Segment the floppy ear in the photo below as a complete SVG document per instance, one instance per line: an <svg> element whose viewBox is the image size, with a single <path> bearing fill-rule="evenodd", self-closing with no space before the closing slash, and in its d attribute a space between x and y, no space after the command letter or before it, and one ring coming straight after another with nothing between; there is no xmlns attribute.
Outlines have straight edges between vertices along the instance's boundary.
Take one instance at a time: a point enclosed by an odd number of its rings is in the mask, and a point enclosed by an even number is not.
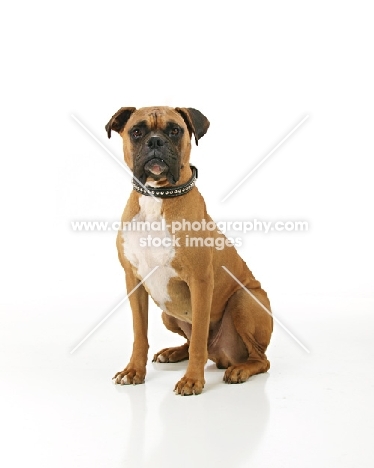
<svg viewBox="0 0 374 468"><path fill-rule="evenodd" d="M174 109L179 113L180 113L184 120L189 130L190 134L194 133L196 145L198 145L198 140L203 136L204 136L208 129L210 124L209 120L199 111L193 108L180 108L178 107Z"/></svg>
<svg viewBox="0 0 374 468"><path fill-rule="evenodd" d="M122 107L114 114L106 125L105 128L107 132L108 138L111 138L111 130L113 130L119 133L124 127L126 124L131 115L136 109L137 108L131 107Z"/></svg>

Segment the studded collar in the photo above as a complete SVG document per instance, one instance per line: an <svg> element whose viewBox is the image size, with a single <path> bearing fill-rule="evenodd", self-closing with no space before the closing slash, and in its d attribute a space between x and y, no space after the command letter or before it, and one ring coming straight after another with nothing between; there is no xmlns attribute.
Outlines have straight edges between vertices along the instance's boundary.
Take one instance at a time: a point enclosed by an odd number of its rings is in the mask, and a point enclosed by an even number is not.
<svg viewBox="0 0 374 468"><path fill-rule="evenodd" d="M138 183L134 178L132 182L134 190L143 195L147 196L151 195L158 198L168 198L177 197L185 194L189 192L195 185L196 180L198 176L198 172L196 166L190 165L192 172L192 177L184 184L175 186L159 188L152 187L148 185L143 186Z"/></svg>

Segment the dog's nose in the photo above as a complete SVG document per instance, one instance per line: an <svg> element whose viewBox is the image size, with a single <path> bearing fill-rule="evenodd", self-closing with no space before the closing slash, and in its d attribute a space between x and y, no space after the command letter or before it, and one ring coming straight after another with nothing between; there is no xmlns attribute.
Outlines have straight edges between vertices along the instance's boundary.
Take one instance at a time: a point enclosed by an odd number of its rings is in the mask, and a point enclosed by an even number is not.
<svg viewBox="0 0 374 468"><path fill-rule="evenodd" d="M150 137L147 143L148 147L151 149L155 149L164 145L164 141L158 136L153 136L151 137Z"/></svg>

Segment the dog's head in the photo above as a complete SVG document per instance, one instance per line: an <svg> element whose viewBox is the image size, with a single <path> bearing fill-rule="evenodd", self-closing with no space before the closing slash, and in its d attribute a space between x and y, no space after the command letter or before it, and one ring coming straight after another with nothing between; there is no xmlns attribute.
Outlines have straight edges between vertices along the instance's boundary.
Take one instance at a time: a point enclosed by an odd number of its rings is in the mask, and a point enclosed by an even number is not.
<svg viewBox="0 0 374 468"><path fill-rule="evenodd" d="M125 162L133 172L135 177L142 183L151 180L172 184L176 184L180 180L184 168L188 166L191 148L191 138L193 133L196 143L206 133L209 127L209 120L199 111L192 108L150 107L136 109L132 107L123 107L114 114L105 127L109 138L113 129L122 136Z"/></svg>

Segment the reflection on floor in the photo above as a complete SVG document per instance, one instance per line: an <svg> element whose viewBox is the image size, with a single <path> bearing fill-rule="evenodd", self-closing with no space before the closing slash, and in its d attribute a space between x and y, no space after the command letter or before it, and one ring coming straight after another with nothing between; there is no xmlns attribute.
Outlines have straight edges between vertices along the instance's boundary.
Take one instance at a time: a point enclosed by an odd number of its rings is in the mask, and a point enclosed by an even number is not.
<svg viewBox="0 0 374 468"><path fill-rule="evenodd" d="M2 466L70 467L207 467L321 467L374 467L372 436L374 432L374 407L373 403L374 379L372 368L374 353L372 333L374 322L373 301L325 299L292 306L278 317L310 351L310 355L277 326L268 353L272 369L266 374L255 376L243 385L229 385L222 382L223 373L210 360L206 366L206 387L200 396L184 397L173 395L173 386L184 373L187 363L169 364L149 364L146 384L138 386L116 386L110 381L113 374L125 365L131 345L131 330L123 317L114 318L72 355L68 353L87 331L87 325L66 323L56 327L56 320L45 315L35 322L26 321L21 328L16 321L7 323L0 336L4 351L1 367L1 412L4 432L0 461ZM180 343L180 339L161 329L151 321L151 354L161 347Z"/></svg>

